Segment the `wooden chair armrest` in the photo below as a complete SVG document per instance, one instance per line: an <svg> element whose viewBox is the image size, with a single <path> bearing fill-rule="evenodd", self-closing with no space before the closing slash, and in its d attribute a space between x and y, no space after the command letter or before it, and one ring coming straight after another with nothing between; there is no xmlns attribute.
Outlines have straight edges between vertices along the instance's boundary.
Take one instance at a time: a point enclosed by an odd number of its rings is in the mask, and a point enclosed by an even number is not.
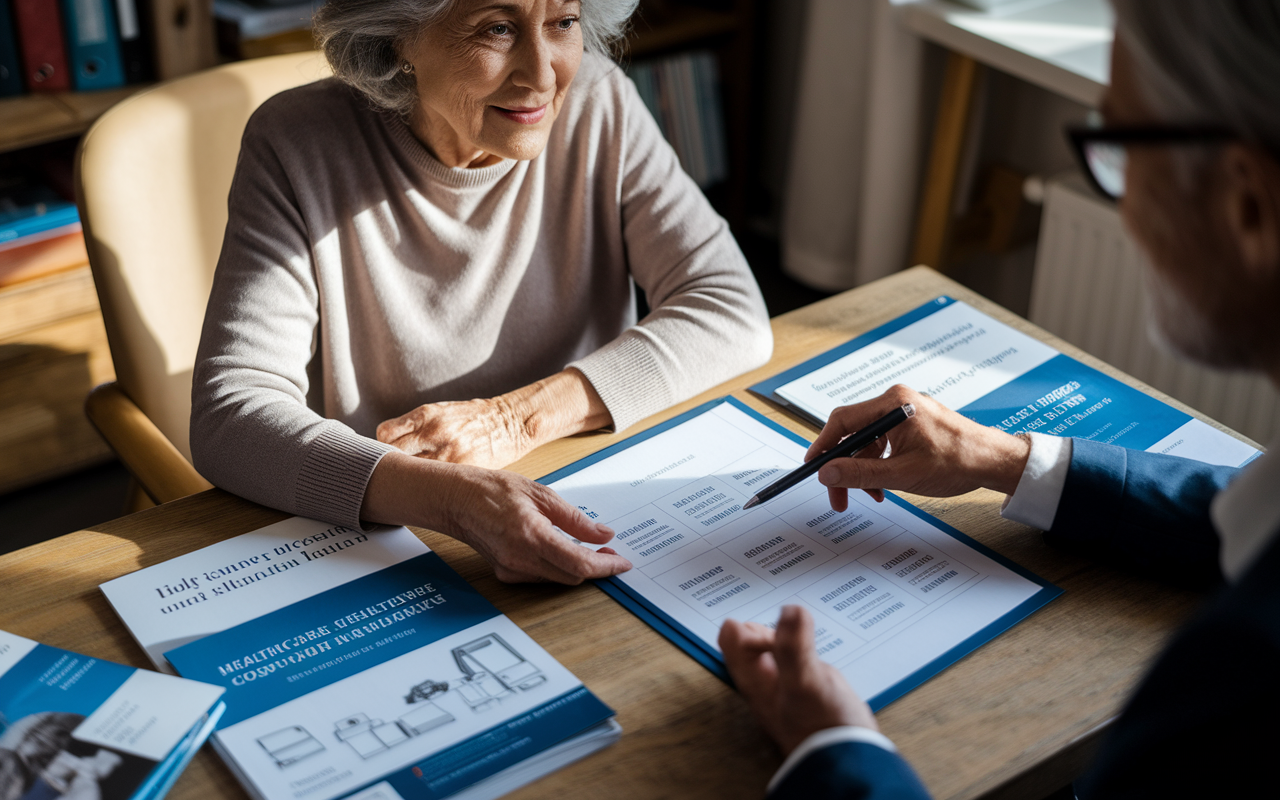
<svg viewBox="0 0 1280 800"><path fill-rule="evenodd" d="M167 438L114 381L99 386L92 390L86 400L85 409L88 417L146 493L155 503L160 504L212 488L211 484L202 477Z"/></svg>

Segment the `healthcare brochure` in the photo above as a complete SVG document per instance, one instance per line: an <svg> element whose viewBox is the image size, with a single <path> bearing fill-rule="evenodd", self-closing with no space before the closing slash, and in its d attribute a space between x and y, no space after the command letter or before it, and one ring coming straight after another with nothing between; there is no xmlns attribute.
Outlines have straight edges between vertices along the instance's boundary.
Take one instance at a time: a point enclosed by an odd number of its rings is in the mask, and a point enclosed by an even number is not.
<svg viewBox="0 0 1280 800"><path fill-rule="evenodd" d="M599 585L715 673L726 676L716 640L723 620L733 618L774 626L783 604L803 605L814 615L820 657L837 667L875 710L883 707L1049 602L1061 591L891 493L883 504L851 492L847 511L832 510L826 488L813 478L762 505L743 511L743 504L765 486L800 465L809 443L732 398L711 402L541 479L591 518L612 526L617 536L608 545L632 561L634 568Z"/></svg>
<svg viewBox="0 0 1280 800"><path fill-rule="evenodd" d="M209 735L222 711L222 688L126 666L43 644L0 630L0 752L4 762L0 774L0 798L99 798L103 800L154 800L163 796Z"/></svg>
<svg viewBox="0 0 1280 800"><path fill-rule="evenodd" d="M1241 466L1260 455L1257 449L1147 394L1086 365L960 301L943 295L888 323L751 388L754 393L787 407L821 427L835 408L876 398L894 384L904 384L977 421L1011 433L1032 432L1093 440L1139 450L1177 455L1219 465Z"/></svg>
<svg viewBox="0 0 1280 800"><path fill-rule="evenodd" d="M145 649L158 650L180 675L224 687L227 709L212 738L218 750L254 798L397 800L496 797L616 741L620 733L612 712L572 674L486 600L405 527L362 531L296 518L209 547L103 585L104 591Z"/></svg>

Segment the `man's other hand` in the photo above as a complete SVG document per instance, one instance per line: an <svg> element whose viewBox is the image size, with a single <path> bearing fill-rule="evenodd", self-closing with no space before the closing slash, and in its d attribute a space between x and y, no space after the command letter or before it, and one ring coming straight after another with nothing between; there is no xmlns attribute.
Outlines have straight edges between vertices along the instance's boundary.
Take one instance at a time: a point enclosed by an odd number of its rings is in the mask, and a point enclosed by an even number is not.
<svg viewBox="0 0 1280 800"><path fill-rule="evenodd" d="M719 642L729 673L761 724L786 755L812 734L831 727L858 726L878 731L878 726L870 709L835 668L819 659L816 649L813 617L801 606L784 606L775 631L757 623L726 620L719 635Z"/></svg>

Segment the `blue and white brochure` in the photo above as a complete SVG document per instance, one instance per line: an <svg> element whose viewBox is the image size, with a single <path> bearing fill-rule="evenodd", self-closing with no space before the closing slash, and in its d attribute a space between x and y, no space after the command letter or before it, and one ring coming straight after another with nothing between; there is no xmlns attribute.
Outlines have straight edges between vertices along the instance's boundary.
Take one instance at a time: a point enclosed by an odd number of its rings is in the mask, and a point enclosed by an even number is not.
<svg viewBox="0 0 1280 800"><path fill-rule="evenodd" d="M905 384L980 423L1013 433L1032 432L1094 440L1132 449L1171 454L1220 465L1241 466L1259 455L1257 449L1147 394L1090 367L960 301L943 295L892 321L750 388L754 393L785 406L821 428L834 408L875 398L894 384Z"/></svg>
<svg viewBox="0 0 1280 800"><path fill-rule="evenodd" d="M214 743L256 798L396 800L494 797L616 740L619 731L612 710L405 528L371 534L384 538L374 546L330 555L325 558L358 558L389 546L395 551L418 550L417 554L165 653L178 674L225 687L227 710L214 735Z"/></svg>
<svg viewBox="0 0 1280 800"><path fill-rule="evenodd" d="M62 796L122 800L150 800L163 796L210 733L223 709L219 687L126 666L52 647L0 630L0 797L49 798Z"/></svg>
<svg viewBox="0 0 1280 800"><path fill-rule="evenodd" d="M774 625L784 604L804 605L816 618L817 648L822 658L838 668L874 709L879 709L1025 618L1062 591L892 494L880 505L860 493L850 493L847 511L832 510L826 489L814 477L761 506L744 511L743 506L757 491L801 464L808 442L732 398L710 402L541 479L592 518L610 525L617 533L608 545L632 561L634 569L599 583L604 590L715 673L727 678L716 638L727 617Z"/></svg>
<svg viewBox="0 0 1280 800"><path fill-rule="evenodd" d="M164 654L182 645L251 620L328 589L334 588L429 551L409 529L388 527L365 531L293 516L277 523L233 537L101 584L101 589L128 629L159 670L173 672Z"/></svg>

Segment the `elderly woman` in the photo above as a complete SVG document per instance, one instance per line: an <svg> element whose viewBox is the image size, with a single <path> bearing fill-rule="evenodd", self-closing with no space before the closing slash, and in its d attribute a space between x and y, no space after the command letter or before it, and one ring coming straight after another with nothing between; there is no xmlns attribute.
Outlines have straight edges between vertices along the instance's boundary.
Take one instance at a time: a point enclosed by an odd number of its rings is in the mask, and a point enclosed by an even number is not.
<svg viewBox="0 0 1280 800"><path fill-rule="evenodd" d="M633 0L329 0L314 19L317 35L337 77L282 93L261 106L247 126L229 202L229 222L206 317L194 378L191 442L196 467L218 486L267 505L354 527L366 522L417 525L450 534L479 550L503 580L578 581L625 571L630 563L606 547L598 552L571 544L554 526L585 542L604 544L613 534L540 485L499 469L545 441L602 428L623 429L650 414L767 360L772 340L760 293L726 225L687 177L627 78L604 54L634 9ZM654 312L636 322L634 285L644 288Z"/></svg>

